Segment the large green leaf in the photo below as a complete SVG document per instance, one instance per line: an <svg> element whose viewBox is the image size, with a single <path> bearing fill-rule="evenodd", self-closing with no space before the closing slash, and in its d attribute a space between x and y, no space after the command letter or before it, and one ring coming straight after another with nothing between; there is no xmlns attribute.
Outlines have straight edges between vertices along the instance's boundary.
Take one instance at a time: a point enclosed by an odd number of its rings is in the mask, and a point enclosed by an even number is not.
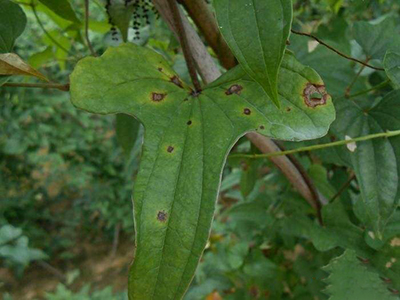
<svg viewBox="0 0 400 300"><path fill-rule="evenodd" d="M25 28L27 21L26 17L22 9L16 4L8 0L0 0L0 53L4 53L11 52L14 45L15 40L21 35Z"/></svg>
<svg viewBox="0 0 400 300"><path fill-rule="evenodd" d="M330 96L325 92L322 81L315 71L298 63L292 55L286 55L280 73L280 99L283 109L278 109L271 103L259 84L250 79L239 66L227 73L197 95L174 73L162 56L148 49L130 44L124 44L116 48L109 48L101 58L85 58L79 62L71 76L71 99L74 105L90 112L102 114L123 113L134 116L143 123L145 130L143 152L140 169L135 185L134 200L134 213L136 233L136 254L130 273L129 292L130 299L179 299L185 292L192 278L208 238L223 167L227 154L239 137L250 131L256 131L264 135L287 140L313 139L325 135L335 115ZM310 93L320 93L323 99L313 99Z"/></svg>
<svg viewBox="0 0 400 300"><path fill-rule="evenodd" d="M41 3L47 7L56 14L66 20L76 23L80 23L80 22L71 6L70 2L67 0L39 0Z"/></svg>
<svg viewBox="0 0 400 300"><path fill-rule="evenodd" d="M215 0L214 3L219 27L226 41L243 68L250 76L261 85L267 94L279 108L278 85L278 74L285 50L290 31L292 20L292 4L291 0Z"/></svg>
<svg viewBox="0 0 400 300"><path fill-rule="evenodd" d="M350 154L352 164L356 173L361 189L362 200L365 206L365 224L378 235L377 237L381 236L384 229L385 225L397 207L400 196L399 178L400 176L400 137L385 139L376 139L359 143L355 151ZM335 104L338 114L338 120L333 124L332 129L340 138L345 138L345 136L356 137L389 130L398 130L400 127L400 91L394 91L384 97L377 106L370 108L360 101L354 101L346 99L338 99Z"/></svg>
<svg viewBox="0 0 400 300"><path fill-rule="evenodd" d="M343 255L332 260L324 269L330 273L329 277L327 278L328 286L325 291L330 295L330 300L378 300L384 300L397 299L388 290L379 275L367 269L357 257L355 251L351 250L346 250Z"/></svg>
<svg viewBox="0 0 400 300"><path fill-rule="evenodd" d="M384 61L384 67L387 75L393 83L397 88L400 88L400 54L396 52L388 51L385 56Z"/></svg>

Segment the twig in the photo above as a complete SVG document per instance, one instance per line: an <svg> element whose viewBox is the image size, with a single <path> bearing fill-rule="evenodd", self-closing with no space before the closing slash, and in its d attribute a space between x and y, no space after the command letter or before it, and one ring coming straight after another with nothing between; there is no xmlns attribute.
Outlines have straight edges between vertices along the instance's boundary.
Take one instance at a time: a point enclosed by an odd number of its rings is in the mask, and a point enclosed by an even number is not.
<svg viewBox="0 0 400 300"><path fill-rule="evenodd" d="M345 91L345 97L348 98L350 94L350 92L353 86L364 69L365 67L365 65L362 65L356 75L353 79L351 83L348 85ZM365 62L366 63L370 62L369 61L369 58L367 58Z"/></svg>
<svg viewBox="0 0 400 300"><path fill-rule="evenodd" d="M256 159L273 157L291 154L308 151L318 150L326 148L339 146L344 145L351 143L359 142L379 138L386 137L386 138L400 135L400 130L390 131L368 135L352 139L338 141L330 143L315 145L284 151L280 151L264 154L234 154L229 157L236 158L243 158Z"/></svg>
<svg viewBox="0 0 400 300"><path fill-rule="evenodd" d="M183 24L176 0L167 0L174 20L176 29L177 29L177 33L183 52L188 68L192 81L196 91L197 92L201 91L201 86L197 74L196 70L196 66L189 47Z"/></svg>
<svg viewBox="0 0 400 300"><path fill-rule="evenodd" d="M336 194L329 200L329 203L331 203L343 193L355 178L356 177L354 173L348 178L348 179L340 188Z"/></svg>
<svg viewBox="0 0 400 300"><path fill-rule="evenodd" d="M85 0L85 36L88 47L91 53L94 57L97 57L97 55L93 48L89 38L89 32L88 34L89 28L89 0Z"/></svg>
<svg viewBox="0 0 400 300"><path fill-rule="evenodd" d="M69 91L69 84L65 84L47 83L6 83L1 86L8 87L19 87L34 88L51 89L56 89L67 92Z"/></svg>
<svg viewBox="0 0 400 300"><path fill-rule="evenodd" d="M326 47L339 55L347 59L358 63L370 68L381 71L384 71L384 68L376 67L357 59L349 56L343 53L331 46L321 40L315 36L310 34L294 30L295 29L291 29L291 32L295 34L309 37L315 40L322 45Z"/></svg>
<svg viewBox="0 0 400 300"><path fill-rule="evenodd" d="M114 230L114 236L112 248L110 254L111 257L115 257L118 247L119 242L119 238L121 229L121 223L117 223Z"/></svg>
<svg viewBox="0 0 400 300"><path fill-rule="evenodd" d="M44 26L39 17L36 10L35 6L32 0L30 7L31 5L32 10L37 21L39 25L47 37L58 47L63 51L72 56L74 56L74 54L72 53L55 40L44 27Z"/></svg>
<svg viewBox="0 0 400 300"><path fill-rule="evenodd" d="M188 13L198 28L202 33L207 43L214 51L218 58L221 63L221 65L227 69L233 68L236 64L236 60L225 40L222 36L212 12L209 8L209 4L204 0L179 0L178 2L182 3L185 9Z"/></svg>
<svg viewBox="0 0 400 300"><path fill-rule="evenodd" d="M320 225L323 226L324 224L322 216L322 208L320 196L316 187L313 182L304 168L298 161L294 156L293 154L286 155L293 164L294 164L299 171L303 178L305 182L309 188L311 192L312 198L317 215L317 218Z"/></svg>
<svg viewBox="0 0 400 300"><path fill-rule="evenodd" d="M65 283L67 280L66 276L60 271L48 263L44 261L38 260L40 261L36 261L37 264L54 275L63 283Z"/></svg>
<svg viewBox="0 0 400 300"><path fill-rule="evenodd" d="M354 98L368 93L372 91L380 89L384 87L391 82L390 81L388 78L387 80L386 80L375 86L363 91L361 91L352 95L350 95L346 98L349 99Z"/></svg>

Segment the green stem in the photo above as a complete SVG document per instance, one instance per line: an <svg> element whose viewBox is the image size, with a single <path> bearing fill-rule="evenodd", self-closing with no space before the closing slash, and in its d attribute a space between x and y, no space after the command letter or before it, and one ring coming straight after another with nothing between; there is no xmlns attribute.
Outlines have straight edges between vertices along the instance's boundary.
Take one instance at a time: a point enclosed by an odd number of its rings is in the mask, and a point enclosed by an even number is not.
<svg viewBox="0 0 400 300"><path fill-rule="evenodd" d="M255 159L262 158L266 158L279 156L291 154L308 151L318 150L326 148L339 146L344 145L351 143L364 141L379 138L386 137L386 138L400 135L400 129L395 131L390 131L379 133L364 136L352 139L344 140L339 141L330 143L315 145L289 150L283 151L274 152L265 154L233 154L229 157L236 158L250 158Z"/></svg>
<svg viewBox="0 0 400 300"><path fill-rule="evenodd" d="M384 87L391 82L389 81L391 80L387 79L379 84L368 89L363 91L361 91L352 95L350 95L347 97L345 98L349 99L357 97L368 93L372 91L380 89Z"/></svg>

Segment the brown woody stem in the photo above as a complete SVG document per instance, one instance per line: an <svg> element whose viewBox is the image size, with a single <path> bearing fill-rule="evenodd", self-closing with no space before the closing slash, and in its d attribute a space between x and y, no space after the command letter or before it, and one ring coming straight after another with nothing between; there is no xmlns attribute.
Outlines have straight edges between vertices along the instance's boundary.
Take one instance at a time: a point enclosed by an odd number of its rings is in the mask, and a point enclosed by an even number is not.
<svg viewBox="0 0 400 300"><path fill-rule="evenodd" d="M184 56L188 67L189 73L196 91L197 92L201 91L201 86L197 74L196 70L196 66L189 47L183 24L179 10L176 0L168 0L169 5L175 25Z"/></svg>

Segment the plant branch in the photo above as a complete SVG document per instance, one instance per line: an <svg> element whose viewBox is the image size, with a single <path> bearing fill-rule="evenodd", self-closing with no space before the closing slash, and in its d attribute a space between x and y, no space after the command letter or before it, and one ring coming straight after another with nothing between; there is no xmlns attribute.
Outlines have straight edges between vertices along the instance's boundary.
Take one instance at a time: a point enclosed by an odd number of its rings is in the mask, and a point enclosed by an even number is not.
<svg viewBox="0 0 400 300"><path fill-rule="evenodd" d="M233 157L254 159L267 158L285 155L303 152L310 151L318 150L326 148L340 146L352 143L370 140L373 139L386 137L387 138L396 136L400 135L400 129L395 131L390 131L379 133L372 134L352 139L338 141L330 143L308 146L290 150L282 151L278 151L265 154L234 154L230 156Z"/></svg>
<svg viewBox="0 0 400 300"><path fill-rule="evenodd" d="M357 59L347 55L343 53L331 46L321 40L315 36L304 32L297 31L293 29L291 29L291 32L295 34L309 37L313 39L319 43L320 44L324 46L341 56L349 60L356 62L372 69L374 69L380 71L384 71L384 69L379 67L375 67L369 64Z"/></svg>
<svg viewBox="0 0 400 300"><path fill-rule="evenodd" d="M224 67L227 69L233 68L236 64L236 60L233 54L230 50L229 47L224 39L221 34L216 21L213 14L209 8L209 4L204 0L179 0L183 5L186 10L189 14L196 25L202 33L207 43L214 51L222 65Z"/></svg>
<svg viewBox="0 0 400 300"><path fill-rule="evenodd" d="M97 55L93 48L89 38L89 0L85 0L85 38L89 49L91 53L94 57L97 57Z"/></svg>
<svg viewBox="0 0 400 300"><path fill-rule="evenodd" d="M330 204L332 202L342 194L347 188L355 178L356 177L354 173L348 178L348 179L340 188L338 192L329 200Z"/></svg>
<svg viewBox="0 0 400 300"><path fill-rule="evenodd" d="M69 84L65 84L47 83L6 83L1 86L8 87L18 87L33 88L52 89L56 89L67 92L69 91Z"/></svg>
<svg viewBox="0 0 400 300"><path fill-rule="evenodd" d="M31 5L32 10L37 21L39 25L47 37L58 47L63 51L72 56L74 56L74 54L73 54L59 43L53 38L45 28L38 15L34 4L32 0L30 7Z"/></svg>
<svg viewBox="0 0 400 300"><path fill-rule="evenodd" d="M167 0L170 8L175 25L176 30L183 52L189 71L189 73L196 91L197 92L201 91L201 86L197 74L196 70L196 66L189 47L185 31L182 20L176 0Z"/></svg>
<svg viewBox="0 0 400 300"><path fill-rule="evenodd" d="M384 81L375 86L372 87L366 90L362 91L359 92L352 95L350 95L347 97L345 98L349 99L357 97L368 93L372 91L380 89L384 87L390 83L390 80L388 79Z"/></svg>
<svg viewBox="0 0 400 300"><path fill-rule="evenodd" d="M353 79L351 83L349 84L345 90L345 97L348 98L350 94L350 92L353 86L357 80L364 69L365 67L365 65L362 65L356 75ZM365 62L366 63L370 62L369 61L369 58L367 58Z"/></svg>

